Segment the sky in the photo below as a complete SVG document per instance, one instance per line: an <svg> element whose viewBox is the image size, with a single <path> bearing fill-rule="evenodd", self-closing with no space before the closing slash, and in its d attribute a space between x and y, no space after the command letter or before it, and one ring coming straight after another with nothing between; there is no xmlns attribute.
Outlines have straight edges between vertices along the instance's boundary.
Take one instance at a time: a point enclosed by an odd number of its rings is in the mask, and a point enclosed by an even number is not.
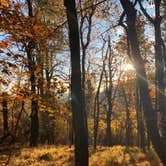
<svg viewBox="0 0 166 166"><path fill-rule="evenodd" d="M103 21L103 19L101 22L101 19L97 20L95 20L96 24L94 28L93 26L92 40L96 39L95 40L95 42L92 41L92 42L89 47L89 48L98 47L98 49L101 49L102 45L102 40L100 36L101 32L103 32L108 29L109 25L110 27L110 22L114 25L118 24L117 23L117 19L114 17L117 13L116 9L115 11L111 11L112 14L111 14L110 18L107 19ZM119 40L119 35L122 34L123 29L121 27L117 27L119 28L116 28L116 35L113 30L108 31L108 33L103 34L104 38L108 38L108 35L112 36L111 37L111 42ZM145 34L149 36L150 37L148 38L153 40L153 28L149 26L147 26L147 27L145 30ZM143 5L146 6L147 10L150 15L154 16L154 11L153 7L155 6L148 4L150 3L147 3ZM100 57L101 57L101 51L98 52L92 51L89 53L92 54L95 58ZM61 68L60 70L64 70L64 71L68 72L70 71L66 70L68 68L69 69L70 62L68 61L71 59L67 58L68 60L65 66L67 66L67 68ZM69 56L69 53L65 53L65 52L61 54L56 55L58 56L58 57L63 59L63 57ZM0 32L0 41L4 40L5 38L5 37L4 33ZM121 1L114 0L114 3L117 3L119 6L119 2ZM8 87L9 89L13 83L13 79ZM12 48L13 52L14 51L18 50L16 48ZM20 2L24 2L24 0L19 0ZM137 4L137 9L139 9L139 7ZM97 32L95 28L99 29L97 30ZM1 59L2 57L2 56L0 57ZM18 0L14 0L16 1ZM113 16L111 15L115 15Z"/></svg>

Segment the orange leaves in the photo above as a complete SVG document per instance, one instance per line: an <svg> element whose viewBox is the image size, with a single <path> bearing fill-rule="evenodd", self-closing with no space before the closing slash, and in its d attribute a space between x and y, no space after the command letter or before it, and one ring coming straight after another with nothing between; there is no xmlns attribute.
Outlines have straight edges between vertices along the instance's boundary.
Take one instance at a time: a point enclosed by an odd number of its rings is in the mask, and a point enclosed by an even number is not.
<svg viewBox="0 0 166 166"><path fill-rule="evenodd" d="M1 20L2 24L1 27L3 32L9 34L10 34L10 38L11 38L13 42L22 43L24 44L28 42L32 41L37 44L43 42L45 43L48 38L50 35L50 33L53 33L53 30L52 30L45 25L42 21L36 18L23 15L21 12L20 8L20 4L14 2L12 3L9 1L0 0L0 4L11 6L7 8L3 7L3 9L1 12ZM1 43L2 47L0 48L4 48L6 45L3 43Z"/></svg>
<svg viewBox="0 0 166 166"><path fill-rule="evenodd" d="M60 111L60 115L63 115L65 113L62 111Z"/></svg>
<svg viewBox="0 0 166 166"><path fill-rule="evenodd" d="M150 94L152 98L155 98L156 93L155 89L155 85L151 84L149 87Z"/></svg>
<svg viewBox="0 0 166 166"><path fill-rule="evenodd" d="M0 0L0 10L2 7L6 7L8 3L4 0Z"/></svg>
<svg viewBox="0 0 166 166"><path fill-rule="evenodd" d="M36 68L36 72L40 73L42 71L42 67L41 66L37 66Z"/></svg>
<svg viewBox="0 0 166 166"><path fill-rule="evenodd" d="M5 49L9 46L8 45L6 41L2 41L1 43L0 41L0 47L1 49Z"/></svg>
<svg viewBox="0 0 166 166"><path fill-rule="evenodd" d="M24 71L23 73L22 71L22 76L25 77L30 77L31 73L30 75L30 72Z"/></svg>
<svg viewBox="0 0 166 166"><path fill-rule="evenodd" d="M17 96L15 97L17 100L21 100L22 101L23 100L23 96L19 95L15 95Z"/></svg>
<svg viewBox="0 0 166 166"><path fill-rule="evenodd" d="M31 28L37 33L43 30L43 27L38 25L35 25Z"/></svg>
<svg viewBox="0 0 166 166"><path fill-rule="evenodd" d="M49 114L50 119L51 118L54 118L56 116L53 114Z"/></svg>
<svg viewBox="0 0 166 166"><path fill-rule="evenodd" d="M16 10L20 9L20 4L18 3L14 3L14 7Z"/></svg>

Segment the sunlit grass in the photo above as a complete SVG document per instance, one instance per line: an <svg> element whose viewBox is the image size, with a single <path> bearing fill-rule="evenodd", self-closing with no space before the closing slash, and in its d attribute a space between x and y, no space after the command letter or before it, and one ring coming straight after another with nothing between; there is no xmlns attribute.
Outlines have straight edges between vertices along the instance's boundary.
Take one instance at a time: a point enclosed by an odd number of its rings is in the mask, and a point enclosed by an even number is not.
<svg viewBox="0 0 166 166"><path fill-rule="evenodd" d="M123 146L115 146L111 148L105 148L102 150L99 149L96 153L91 156L90 161L90 165L93 166L102 166L100 165L107 166L159 166L161 165L159 160L156 154L152 151L150 151L146 154L142 152L141 151L138 147L131 147L127 148Z"/></svg>
<svg viewBox="0 0 166 166"><path fill-rule="evenodd" d="M140 149L136 147L132 147L128 148L121 146L115 146L111 148L107 147L97 147L97 148L96 152L91 146L90 149L90 156L89 160L90 162L90 166L161 166L161 165L157 156L155 152L151 150L147 154L143 153ZM9 164L9 166L73 166L74 156L73 154L74 148L70 148L67 146L55 146L51 145L53 146L44 146L36 148L24 148L19 151L13 151ZM0 154L0 161L1 161L0 165L5 165L5 161L6 161L8 156L3 154Z"/></svg>

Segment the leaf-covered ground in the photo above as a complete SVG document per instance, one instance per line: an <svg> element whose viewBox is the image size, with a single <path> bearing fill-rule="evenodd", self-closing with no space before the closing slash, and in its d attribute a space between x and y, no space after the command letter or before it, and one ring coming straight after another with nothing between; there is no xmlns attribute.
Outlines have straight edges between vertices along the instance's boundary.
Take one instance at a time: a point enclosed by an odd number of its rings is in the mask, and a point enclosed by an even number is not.
<svg viewBox="0 0 166 166"><path fill-rule="evenodd" d="M0 153L0 166L2 166L6 164L10 166L73 166L73 159L74 161L73 154L73 148L69 148L68 146L40 146L42 147L34 148L26 148L14 150L10 151L11 150L1 150ZM127 147L119 146L115 146L110 148L106 147L98 147L96 151L94 151L91 147L90 150L90 156L89 160L90 162L90 166L161 166L161 165L157 156L154 151L150 151L145 154L145 153L141 152L139 148L135 147L125 148Z"/></svg>

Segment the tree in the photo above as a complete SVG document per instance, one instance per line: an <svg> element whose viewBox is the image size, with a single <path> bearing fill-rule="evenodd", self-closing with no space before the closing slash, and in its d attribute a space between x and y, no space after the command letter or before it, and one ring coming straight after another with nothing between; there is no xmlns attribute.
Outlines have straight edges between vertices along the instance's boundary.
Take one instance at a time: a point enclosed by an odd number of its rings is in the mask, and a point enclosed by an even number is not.
<svg viewBox="0 0 166 166"><path fill-rule="evenodd" d="M136 84L136 90L135 94L136 92L135 98L136 102L135 100L136 104L135 105L136 109L137 123L138 142L138 146L140 146L145 152L145 129L144 122L144 118L142 110L142 105L140 99L140 95L139 90Z"/></svg>
<svg viewBox="0 0 166 166"><path fill-rule="evenodd" d="M165 151L166 147L164 143L161 140L158 130L155 113L152 107L151 97L150 96L148 86L146 74L143 61L140 53L139 42L137 37L136 26L136 16L137 16L135 7L133 3L128 0L120 0L122 6L124 10L124 14L126 14L127 29L127 33L131 49L131 59L134 66L136 70L136 76L140 92L140 95L144 113L148 132L148 136L149 135L153 145L161 160L164 165L166 165L166 153Z"/></svg>
<svg viewBox="0 0 166 166"><path fill-rule="evenodd" d="M162 18L160 9L161 5L161 0L154 0L155 14L155 18L153 18L151 17L143 6L141 1L139 0L139 4L142 11L150 23L154 26L155 40L155 57L156 75L156 106L159 111L160 111L161 115L161 128L162 134L166 143L166 113L165 94L165 85L164 80L165 76L164 71L164 59L165 55L164 54L165 46L163 42L162 36L161 29Z"/></svg>
<svg viewBox="0 0 166 166"><path fill-rule="evenodd" d="M117 73L118 63L120 63L116 61L116 54L114 54L112 47L111 49L111 44L110 37L109 35L108 42L108 59L107 66L108 74L106 70L105 69L106 93L107 102L108 106L106 116L106 136L105 134L106 144L107 146L111 146L112 144L112 137L111 124L111 120L113 112L114 103L116 96L117 90L118 90L121 77L122 73L121 71L118 73ZM118 74L116 81L114 83L114 78L116 74Z"/></svg>
<svg viewBox="0 0 166 166"><path fill-rule="evenodd" d="M78 166L87 166L88 164L88 141L87 130L86 125L87 127L85 116L85 107L83 99L83 93L81 84L81 80L80 59L80 49L79 34L78 25L77 14L75 6L75 0L64 0L64 5L66 8L67 19L69 30L69 40L70 44L71 60L71 104L72 110L73 126L75 137L74 139L75 143L75 165Z"/></svg>
<svg viewBox="0 0 166 166"><path fill-rule="evenodd" d="M33 52L35 48L35 43L32 41L31 40L28 44L28 46L26 48L27 58L28 62L28 66L30 73L31 91L32 96L31 107L31 129L30 142L30 146L37 146L38 142L39 128L38 109L39 109L38 102L38 100L36 96L36 79L35 72L36 66L33 55ZM29 17L33 18L34 17L33 15L32 2L31 0L27 0L28 11Z"/></svg>
<svg viewBox="0 0 166 166"><path fill-rule="evenodd" d="M107 58L107 52L105 56L104 57L104 53L105 41L103 42L102 51L102 55L103 61L102 68L100 76L99 81L97 88L97 91L95 96L94 107L94 146L93 144L95 150L96 148L97 143L98 129L99 121L100 107L100 103L99 99L100 95L99 97L100 93L100 89L102 85L102 81L104 73L105 66L105 62Z"/></svg>
<svg viewBox="0 0 166 166"><path fill-rule="evenodd" d="M88 108L86 102L86 94L85 96L86 86L85 84L86 80L86 67L85 69L86 61L86 52L88 47L90 43L91 38L92 20L95 10L95 8L93 2L94 1L90 1L90 5L92 2L92 4L88 9L84 9L83 6L85 6L85 8L88 3L89 5L89 1L85 2L86 3L82 5L82 4L81 0L79 0L80 10L80 17L81 15L80 21L80 25L79 29L80 35L80 42L82 50L82 58L81 63L82 79L81 77L82 82L83 96L83 101L85 106L85 117L87 120L87 110L86 108ZM85 35L85 30L87 27L87 32ZM88 125L87 127L87 132L88 130Z"/></svg>
<svg viewBox="0 0 166 166"><path fill-rule="evenodd" d="M123 86L122 85L122 90L124 98L126 109L126 146L130 146L131 144L131 121L130 117L129 102L127 96L127 95Z"/></svg>
<svg viewBox="0 0 166 166"><path fill-rule="evenodd" d="M3 98L2 105L3 111L2 109L3 113L3 127L4 137L8 132L8 114L7 101L7 94L5 93L3 93Z"/></svg>

